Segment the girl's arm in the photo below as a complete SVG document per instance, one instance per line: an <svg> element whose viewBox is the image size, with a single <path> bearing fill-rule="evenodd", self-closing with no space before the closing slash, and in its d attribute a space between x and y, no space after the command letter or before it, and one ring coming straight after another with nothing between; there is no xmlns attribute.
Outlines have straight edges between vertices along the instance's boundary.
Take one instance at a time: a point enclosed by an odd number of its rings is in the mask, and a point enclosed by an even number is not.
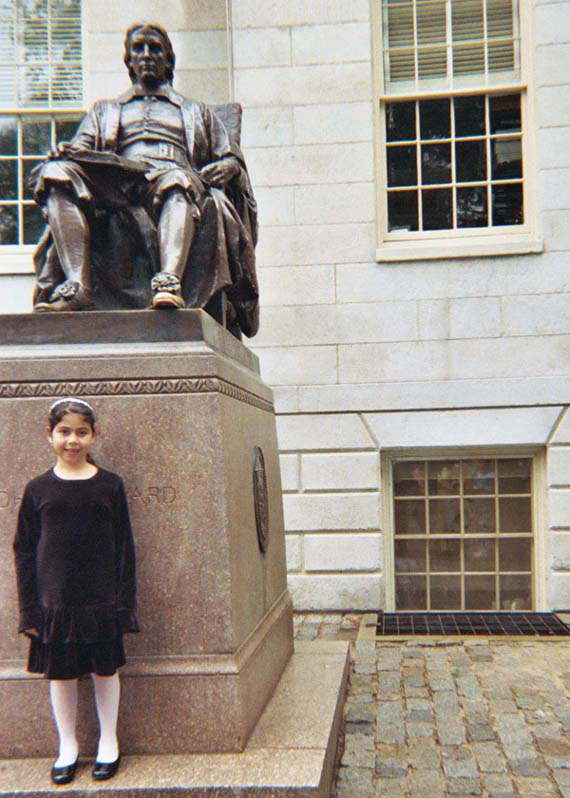
<svg viewBox="0 0 570 798"><path fill-rule="evenodd" d="M117 554L118 617L121 632L139 632L139 627L136 612L136 581L135 550L129 514L128 505L122 481L117 492L116 509L116 519L117 541L118 545Z"/></svg>
<svg viewBox="0 0 570 798"><path fill-rule="evenodd" d="M36 554L40 533L40 523L31 491L27 485L19 510L16 535L14 545L16 572L20 613L18 631L29 633L40 631L42 624L42 612L37 589L36 564Z"/></svg>

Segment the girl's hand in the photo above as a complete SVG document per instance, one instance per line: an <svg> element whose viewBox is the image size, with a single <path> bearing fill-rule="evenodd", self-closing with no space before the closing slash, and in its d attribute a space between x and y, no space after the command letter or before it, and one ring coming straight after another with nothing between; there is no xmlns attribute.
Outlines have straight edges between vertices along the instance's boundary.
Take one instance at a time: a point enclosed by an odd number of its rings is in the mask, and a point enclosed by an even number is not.
<svg viewBox="0 0 570 798"><path fill-rule="evenodd" d="M25 629L23 633L29 637L39 637L39 631L35 628L27 628L29 629Z"/></svg>

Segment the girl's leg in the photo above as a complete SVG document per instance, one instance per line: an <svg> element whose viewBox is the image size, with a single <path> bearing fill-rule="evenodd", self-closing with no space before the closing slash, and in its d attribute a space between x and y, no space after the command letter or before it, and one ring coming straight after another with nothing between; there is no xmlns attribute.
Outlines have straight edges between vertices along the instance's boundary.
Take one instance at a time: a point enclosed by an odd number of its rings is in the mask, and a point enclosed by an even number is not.
<svg viewBox="0 0 570 798"><path fill-rule="evenodd" d="M97 758L97 762L105 763L114 762L119 756L117 733L117 724L120 695L120 684L118 671L112 676L100 676L92 674L94 686L97 712L100 726L100 737Z"/></svg>
<svg viewBox="0 0 570 798"><path fill-rule="evenodd" d="M76 736L77 696L78 696L77 679L70 680L50 680L50 696L53 713L59 737L59 757L53 765L58 768L73 764L76 760L78 755L78 744Z"/></svg>

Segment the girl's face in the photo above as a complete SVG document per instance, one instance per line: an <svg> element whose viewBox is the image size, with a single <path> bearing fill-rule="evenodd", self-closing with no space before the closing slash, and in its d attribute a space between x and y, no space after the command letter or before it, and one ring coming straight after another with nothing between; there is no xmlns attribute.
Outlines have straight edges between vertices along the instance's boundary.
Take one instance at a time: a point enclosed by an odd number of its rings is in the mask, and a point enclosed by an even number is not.
<svg viewBox="0 0 570 798"><path fill-rule="evenodd" d="M77 413L66 413L61 420L50 433L48 437L59 461L69 465L77 466L84 463L94 440L95 434L93 429L83 416Z"/></svg>

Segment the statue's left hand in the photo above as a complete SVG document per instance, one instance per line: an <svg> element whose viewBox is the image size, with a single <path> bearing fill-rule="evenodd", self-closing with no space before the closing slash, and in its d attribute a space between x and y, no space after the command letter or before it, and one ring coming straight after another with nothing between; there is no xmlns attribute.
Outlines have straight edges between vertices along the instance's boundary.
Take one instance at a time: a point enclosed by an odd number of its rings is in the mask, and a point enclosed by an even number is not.
<svg viewBox="0 0 570 798"><path fill-rule="evenodd" d="M240 167L238 162L234 157L230 157L212 163L200 170L200 177L207 183L215 187L220 187L226 185L234 176L238 174Z"/></svg>

